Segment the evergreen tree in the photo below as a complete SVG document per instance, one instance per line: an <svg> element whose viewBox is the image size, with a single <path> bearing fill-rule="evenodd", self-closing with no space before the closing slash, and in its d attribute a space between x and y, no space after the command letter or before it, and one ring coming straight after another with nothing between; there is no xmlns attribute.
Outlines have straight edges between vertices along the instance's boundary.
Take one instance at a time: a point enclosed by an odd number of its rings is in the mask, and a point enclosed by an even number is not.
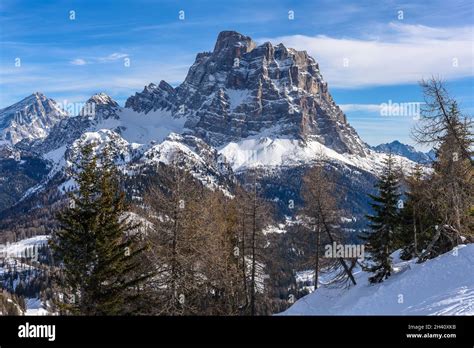
<svg viewBox="0 0 474 348"><path fill-rule="evenodd" d="M117 171L110 158L110 154L107 149L98 157L94 153L92 144L82 147L73 175L78 187L77 191L70 194L69 206L58 215L60 227L53 235L51 246L55 255L61 262L61 273L59 286L64 303L58 304L62 310L73 314L96 315L111 315L130 314L139 310L133 306L139 296L138 287L151 275L147 271L141 269L139 259L144 247L140 245L139 225L130 221L126 214L127 210L124 193L120 191Z"/></svg>
<svg viewBox="0 0 474 348"><path fill-rule="evenodd" d="M370 223L371 232L363 234L361 238L366 241L369 253L368 259L370 263L365 267L369 271L375 273L369 280L371 282L380 282L387 278L391 275L392 269L390 254L393 250L394 244L394 235L399 225L399 219L397 206L400 198L399 189L399 185L392 155L390 153L384 163L384 168L379 181L376 185L379 191L378 195L369 195L373 202L371 204L375 215L366 215Z"/></svg>

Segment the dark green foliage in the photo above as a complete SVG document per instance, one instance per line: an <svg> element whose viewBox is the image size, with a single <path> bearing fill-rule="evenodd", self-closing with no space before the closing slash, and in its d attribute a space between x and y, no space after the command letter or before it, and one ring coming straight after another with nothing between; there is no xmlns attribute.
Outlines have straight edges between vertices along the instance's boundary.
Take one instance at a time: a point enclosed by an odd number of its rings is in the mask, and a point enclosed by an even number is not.
<svg viewBox="0 0 474 348"><path fill-rule="evenodd" d="M144 249L139 242L139 225L131 222L127 217L124 193L119 191L116 169L111 161L107 150L98 158L94 155L92 146L88 145L83 148L75 170L74 178L78 185L78 190L70 195L70 206L58 215L60 228L53 236L51 245L56 257L60 258L62 265L59 285L68 300L59 307L74 314L97 315L117 315L135 313L134 303L141 283L149 277L148 272L141 270L139 256Z"/></svg>
<svg viewBox="0 0 474 348"><path fill-rule="evenodd" d="M397 206L400 198L399 189L399 185L393 159L390 154L384 163L385 165L382 175L376 186L379 191L378 195L369 195L373 202L371 205L375 215L367 215L367 219L371 222L369 225L372 231L361 236L364 241L366 241L369 253L367 270L376 273L368 279L372 282L380 282L387 278L391 274L392 270L390 255L394 247L394 234L396 233L399 223L399 218Z"/></svg>

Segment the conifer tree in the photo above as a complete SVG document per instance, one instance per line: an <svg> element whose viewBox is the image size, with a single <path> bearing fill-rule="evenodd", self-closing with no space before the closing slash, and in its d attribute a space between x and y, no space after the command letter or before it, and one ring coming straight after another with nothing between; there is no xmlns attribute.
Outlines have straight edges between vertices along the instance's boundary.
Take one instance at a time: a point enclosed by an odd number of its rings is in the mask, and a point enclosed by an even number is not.
<svg viewBox="0 0 474 348"><path fill-rule="evenodd" d="M371 282L380 282L387 278L391 275L392 269L390 254L393 250L394 244L394 236L399 225L399 218L397 205L400 197L399 190L399 185L392 155L390 153L384 162L383 172L378 183L376 185L379 191L378 195L369 195L373 202L371 204L375 215L366 215L370 223L371 232L365 233L360 237L366 241L369 253L368 259L369 263L365 268L369 271L375 273L369 280Z"/></svg>
<svg viewBox="0 0 474 348"><path fill-rule="evenodd" d="M139 310L133 306L139 295L138 290L140 286L150 275L146 270L141 270L139 258L144 248L139 242L138 224L131 222L126 213L127 209L124 193L120 191L117 172L110 158L110 153L106 149L99 157L94 154L93 145L89 144L82 147L73 175L78 187L77 191L70 194L69 206L57 216L61 227L53 234L51 245L56 258L60 260L62 274L58 279L62 280L59 285L64 303L59 304L60 308L67 313L90 315L110 315L131 314Z"/></svg>
<svg viewBox="0 0 474 348"><path fill-rule="evenodd" d="M240 258L240 251L238 239L239 226L238 221L238 199L227 197L219 191L209 191L199 200L202 202L201 221L199 228L202 230L202 234L206 241L205 251L202 258L202 271L205 276L205 285L209 290L204 299L202 313L217 315L236 315L240 313L240 307L245 301L245 294L243 285L241 281Z"/></svg>

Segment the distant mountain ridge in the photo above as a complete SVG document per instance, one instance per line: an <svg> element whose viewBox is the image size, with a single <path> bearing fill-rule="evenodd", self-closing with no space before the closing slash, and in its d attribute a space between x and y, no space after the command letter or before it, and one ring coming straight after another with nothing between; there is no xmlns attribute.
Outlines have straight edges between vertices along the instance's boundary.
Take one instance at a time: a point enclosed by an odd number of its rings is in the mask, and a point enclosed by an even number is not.
<svg viewBox="0 0 474 348"><path fill-rule="evenodd" d="M124 174L132 177L145 168L152 170L159 163L169 165L171 160L189 171L208 188L230 192L229 184L255 167L262 167L269 182L262 193L279 204L282 212L295 213L287 210L287 201L299 196L299 187L304 170L318 162L324 162L343 177L346 185L351 190L349 197L356 201L354 215L362 214L367 200L366 195L372 188L386 156L385 147L373 149L363 142L342 111L335 103L324 80L317 62L304 51L297 51L280 44L275 46L268 42L258 46L251 38L233 31L224 31L219 34L213 52L198 53L183 83L175 88L163 81L146 85L143 90L128 98L123 108L106 93L97 93L89 99L79 115L67 115L55 101L37 93L8 108L1 110L0 132L6 145L13 146L19 164L23 158L37 159L34 165L48 168L8 197L8 203L0 207L11 207L16 201L36 206L35 197L43 192L54 192L56 185L61 195L71 185L67 172L82 143L92 143L97 151L109 143L117 164ZM392 151L405 166L413 166L415 158L411 150L400 145ZM13 123L10 115L18 111L30 117L20 124ZM0 183L0 193L8 188ZM9 177L14 176L14 170L8 170ZM285 185L280 190L275 189L276 185ZM292 177L288 184L283 177ZM0 160L0 166L8 164Z"/></svg>
<svg viewBox="0 0 474 348"><path fill-rule="evenodd" d="M434 150L431 150L427 152L417 151L413 146L401 143L397 140L387 143L382 144L372 147L372 149L380 153L390 153L402 156L407 158L417 163L426 164L430 163L434 160L436 156Z"/></svg>

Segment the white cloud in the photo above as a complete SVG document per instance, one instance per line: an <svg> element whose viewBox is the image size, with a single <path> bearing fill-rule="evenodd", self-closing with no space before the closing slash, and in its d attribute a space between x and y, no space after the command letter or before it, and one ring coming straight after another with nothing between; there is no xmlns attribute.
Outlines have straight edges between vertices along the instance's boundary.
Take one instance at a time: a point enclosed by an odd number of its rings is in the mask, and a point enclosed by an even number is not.
<svg viewBox="0 0 474 348"><path fill-rule="evenodd" d="M78 58L76 59L75 59L69 62L73 65L77 65L79 66L86 65L87 63L84 59Z"/></svg>
<svg viewBox="0 0 474 348"><path fill-rule="evenodd" d="M369 114L376 114L379 116L389 117L394 116L408 116L416 118L420 116L421 106L425 103L423 102L414 101L410 102L399 102L388 100L389 101L379 104L342 104L338 106L346 113L356 112L360 112Z"/></svg>
<svg viewBox="0 0 474 348"><path fill-rule="evenodd" d="M97 61L102 62L110 62L118 60L124 58L128 57L128 54L119 53L115 52L106 56L100 57L97 58Z"/></svg>
<svg viewBox="0 0 474 348"><path fill-rule="evenodd" d="M381 106L380 104L340 104L339 107L345 112L361 111L364 112L380 112Z"/></svg>
<svg viewBox="0 0 474 348"><path fill-rule="evenodd" d="M120 59L130 56L127 54L115 52L105 56L93 57L88 57L87 60L81 58L77 58L70 61L70 64L80 66L92 63L106 63L116 61Z"/></svg>
<svg viewBox="0 0 474 348"><path fill-rule="evenodd" d="M444 28L435 28L418 25L405 25L391 22L376 38L367 39L337 38L321 35L313 37L301 35L285 36L259 40L260 41L270 41L276 44L282 42L287 46L300 50L305 50L318 61L325 78L332 86L345 88L410 83L416 83L422 78L427 78L433 75L438 75L445 79L454 79L474 75L472 43L473 26ZM345 58L348 64L344 65Z"/></svg>

